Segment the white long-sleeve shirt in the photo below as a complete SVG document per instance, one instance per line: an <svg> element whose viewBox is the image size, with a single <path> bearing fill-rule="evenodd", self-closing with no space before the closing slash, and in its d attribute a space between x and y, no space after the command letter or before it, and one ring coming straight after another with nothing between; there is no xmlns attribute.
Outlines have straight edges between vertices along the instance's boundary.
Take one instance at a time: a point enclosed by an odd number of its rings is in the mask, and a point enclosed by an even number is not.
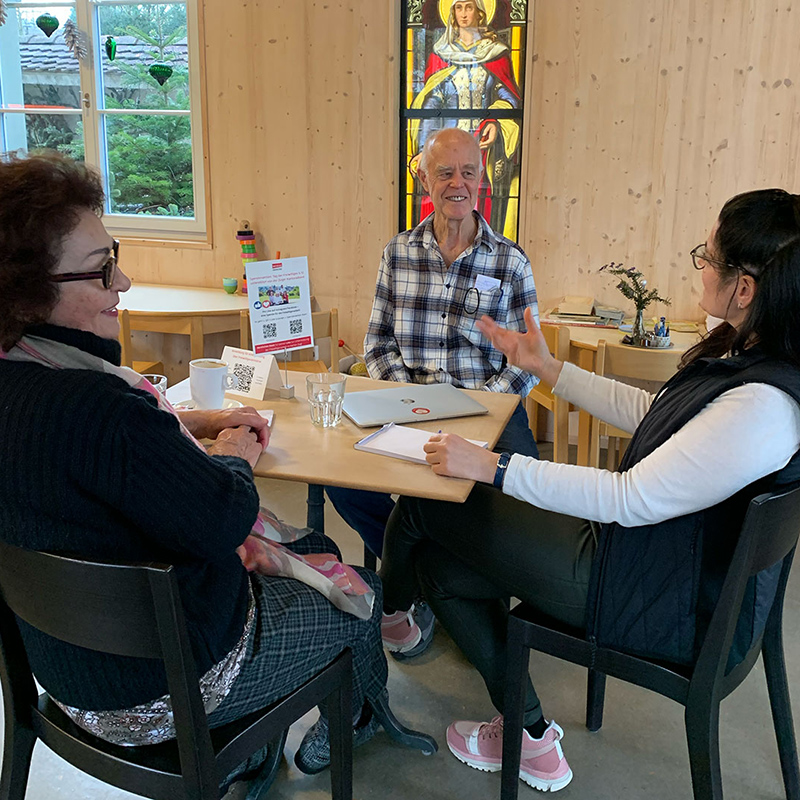
<svg viewBox="0 0 800 800"><path fill-rule="evenodd" d="M624 473L538 460L514 454L510 460L503 492L541 508L601 522L617 522L627 527L653 524L713 506L758 479L783 468L800 447L800 406L785 392L765 383L749 383L722 393L653 452ZM553 392L612 425L633 432L649 408L654 396L643 390L586 371L565 362Z"/></svg>

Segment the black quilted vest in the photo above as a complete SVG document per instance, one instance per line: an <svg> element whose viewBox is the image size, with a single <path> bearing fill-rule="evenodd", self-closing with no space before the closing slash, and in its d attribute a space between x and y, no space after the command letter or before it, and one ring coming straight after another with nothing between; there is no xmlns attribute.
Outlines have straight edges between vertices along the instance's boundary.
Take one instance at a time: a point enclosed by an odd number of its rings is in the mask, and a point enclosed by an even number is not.
<svg viewBox="0 0 800 800"><path fill-rule="evenodd" d="M760 493L779 487L800 485L800 452L781 470L750 485L714 507L652 525L627 528L616 523L602 524L590 583L587 610L587 635L602 646L611 646L622 651L683 664L694 662L715 606L749 502ZM623 473L656 449L721 393L740 385L755 382L769 384L784 390L800 404L800 370L787 363L770 358L753 348L743 355L724 359L702 358L680 371L662 388L634 435L618 470ZM739 662L763 628L775 593L779 569L771 568L750 579L731 652L729 666ZM737 435L733 424L730 436Z"/></svg>

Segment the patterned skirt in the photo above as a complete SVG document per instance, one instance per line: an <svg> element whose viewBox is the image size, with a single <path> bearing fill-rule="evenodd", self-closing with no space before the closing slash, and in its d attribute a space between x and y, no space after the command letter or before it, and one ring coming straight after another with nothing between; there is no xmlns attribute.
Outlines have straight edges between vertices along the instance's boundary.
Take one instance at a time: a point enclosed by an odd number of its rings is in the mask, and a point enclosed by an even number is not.
<svg viewBox="0 0 800 800"><path fill-rule="evenodd" d="M366 621L336 609L327 599L309 586L292 579L252 575L251 580L256 606L255 626L250 635L243 664L227 696L209 716L211 727L227 724L282 698L311 678L347 647L352 650L354 671L353 706L356 716L366 698L377 698L386 686L388 670L380 636L380 624L382 613L382 588L377 574L362 568L356 569L376 593L372 617ZM336 543L322 534L314 532L287 547L301 554L320 552L340 554Z"/></svg>

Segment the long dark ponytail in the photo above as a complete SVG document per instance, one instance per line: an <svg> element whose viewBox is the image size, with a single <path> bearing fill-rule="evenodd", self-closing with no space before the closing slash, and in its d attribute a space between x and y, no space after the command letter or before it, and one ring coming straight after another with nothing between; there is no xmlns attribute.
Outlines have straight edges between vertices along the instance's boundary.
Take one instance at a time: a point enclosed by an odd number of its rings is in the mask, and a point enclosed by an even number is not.
<svg viewBox="0 0 800 800"><path fill-rule="evenodd" d="M731 198L720 212L714 250L722 263L707 266L717 271L723 283L734 282L743 273L750 275L756 280L756 292L745 321L736 329L725 321L714 329L699 343L689 350L682 359L682 367L700 357L720 357L728 353L739 354L756 340L769 355L786 360L800 367L800 196L790 194L780 189L767 189L748 192Z"/></svg>

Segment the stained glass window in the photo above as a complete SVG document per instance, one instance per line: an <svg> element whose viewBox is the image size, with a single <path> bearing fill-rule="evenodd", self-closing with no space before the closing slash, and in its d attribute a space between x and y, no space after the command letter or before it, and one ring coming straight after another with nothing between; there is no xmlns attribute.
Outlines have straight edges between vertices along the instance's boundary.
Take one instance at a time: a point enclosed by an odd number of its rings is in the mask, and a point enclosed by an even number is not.
<svg viewBox="0 0 800 800"><path fill-rule="evenodd" d="M425 141L433 131L446 127L459 127L473 134L480 144L484 170L476 206L495 231L517 240L523 115L525 48L527 25L527 0L405 0L404 7L401 77L401 180L400 229L405 230L418 223L434 209L417 175L419 156Z"/></svg>

